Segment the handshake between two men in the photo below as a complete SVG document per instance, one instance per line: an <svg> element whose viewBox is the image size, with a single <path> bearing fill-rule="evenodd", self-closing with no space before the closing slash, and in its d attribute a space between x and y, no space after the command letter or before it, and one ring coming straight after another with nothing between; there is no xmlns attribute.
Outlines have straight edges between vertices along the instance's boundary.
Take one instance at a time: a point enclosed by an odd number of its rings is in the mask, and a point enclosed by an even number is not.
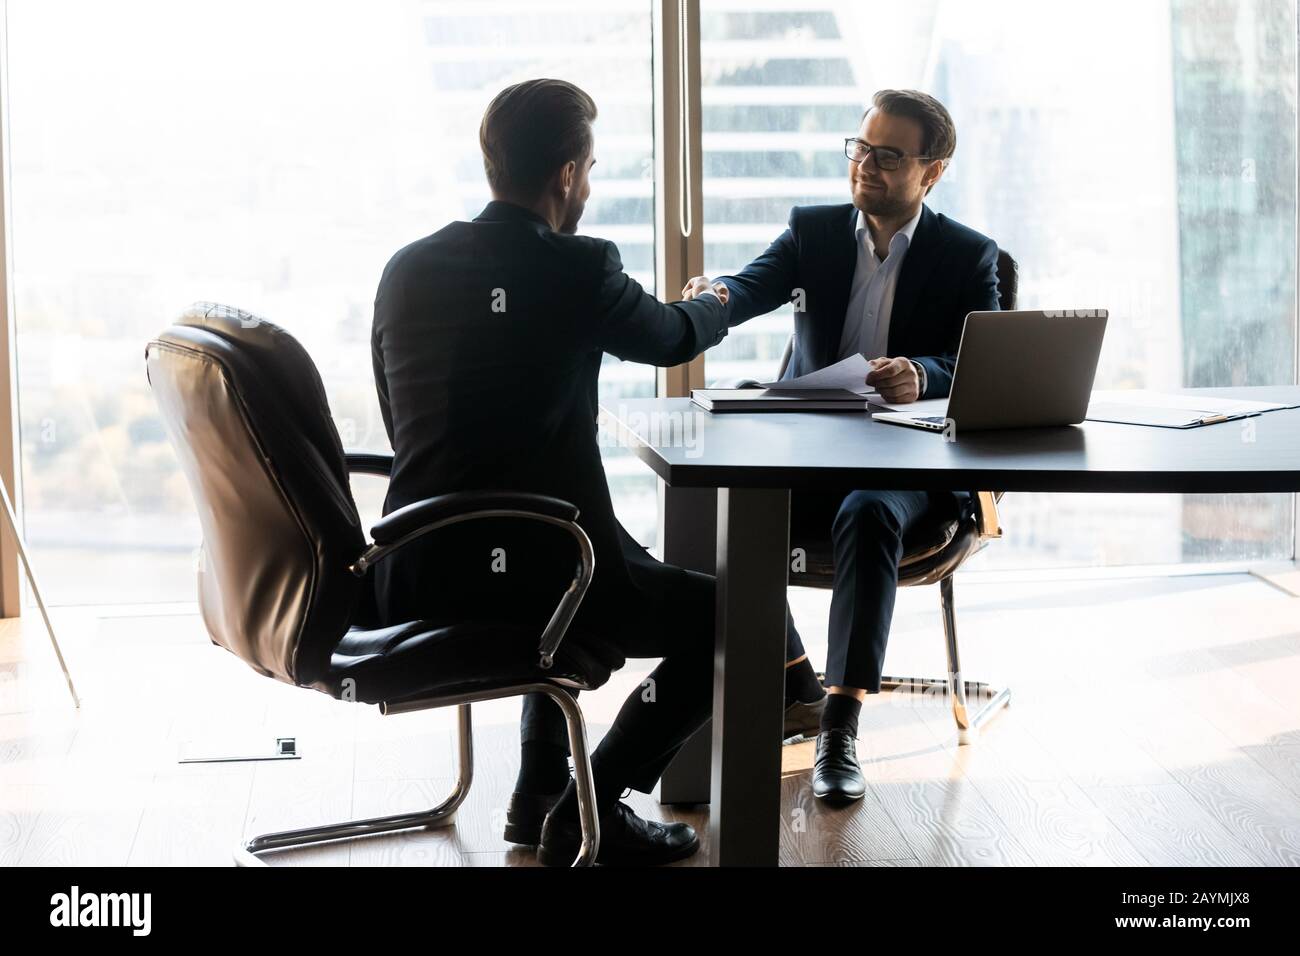
<svg viewBox="0 0 1300 956"><path fill-rule="evenodd" d="M874 387L888 403L910 403L918 400L921 394L921 380L918 365L905 357L887 357L882 356L869 359L870 370L865 378L865 383ZM690 301L699 295L711 292L717 295L724 306L729 303L730 291L723 281L711 281L706 276L697 276L688 281L681 293L683 301Z"/></svg>

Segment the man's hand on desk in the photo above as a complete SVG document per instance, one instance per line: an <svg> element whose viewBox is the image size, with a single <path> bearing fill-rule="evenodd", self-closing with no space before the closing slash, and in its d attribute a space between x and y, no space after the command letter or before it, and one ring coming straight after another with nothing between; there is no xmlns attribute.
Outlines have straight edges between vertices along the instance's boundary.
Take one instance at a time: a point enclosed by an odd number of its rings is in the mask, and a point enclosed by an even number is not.
<svg viewBox="0 0 1300 956"><path fill-rule="evenodd" d="M914 363L906 357L898 357L892 358L880 357L869 360L870 369L865 378L865 383L874 387L888 403L908 403L916 401L920 396L920 379Z"/></svg>
<svg viewBox="0 0 1300 956"><path fill-rule="evenodd" d="M684 301L689 301L700 295L711 291L717 295L723 305L727 305L729 290L723 282L711 282L706 276L699 276L691 279L684 287L681 294Z"/></svg>

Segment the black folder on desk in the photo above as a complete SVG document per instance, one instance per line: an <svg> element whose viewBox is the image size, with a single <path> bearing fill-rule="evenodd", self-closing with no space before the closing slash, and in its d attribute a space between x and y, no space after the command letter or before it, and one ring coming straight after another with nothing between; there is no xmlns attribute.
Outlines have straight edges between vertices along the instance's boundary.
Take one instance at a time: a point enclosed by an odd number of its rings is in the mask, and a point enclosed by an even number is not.
<svg viewBox="0 0 1300 956"><path fill-rule="evenodd" d="M806 389L786 391L761 388L736 388L732 389L692 389L691 396L693 403L711 412L744 411L748 412L831 411L866 412L871 405L864 397L844 389Z"/></svg>

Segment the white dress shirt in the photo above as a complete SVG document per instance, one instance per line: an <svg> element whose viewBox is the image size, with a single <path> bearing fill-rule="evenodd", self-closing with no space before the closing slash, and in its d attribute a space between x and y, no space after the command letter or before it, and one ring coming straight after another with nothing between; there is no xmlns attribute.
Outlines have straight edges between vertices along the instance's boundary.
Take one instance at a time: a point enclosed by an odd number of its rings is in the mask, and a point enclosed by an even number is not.
<svg viewBox="0 0 1300 956"><path fill-rule="evenodd" d="M838 357L843 359L859 353L870 359L887 355L888 339L893 301L899 273L921 215L921 210L892 236L887 255L882 262L877 257L874 243L864 212L858 210L855 227L856 261ZM923 393L925 385L923 378L919 384Z"/></svg>

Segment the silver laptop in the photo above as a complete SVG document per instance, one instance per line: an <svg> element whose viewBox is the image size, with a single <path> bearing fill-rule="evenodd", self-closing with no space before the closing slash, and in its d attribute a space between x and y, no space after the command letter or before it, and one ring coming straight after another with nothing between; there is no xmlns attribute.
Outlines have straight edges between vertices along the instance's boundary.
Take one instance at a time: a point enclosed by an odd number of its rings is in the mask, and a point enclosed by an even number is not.
<svg viewBox="0 0 1300 956"><path fill-rule="evenodd" d="M905 411L872 414L874 420L940 432L1021 428L1077 424L1085 420L1108 315L1104 309L1052 311L972 312L966 317L945 416Z"/></svg>

